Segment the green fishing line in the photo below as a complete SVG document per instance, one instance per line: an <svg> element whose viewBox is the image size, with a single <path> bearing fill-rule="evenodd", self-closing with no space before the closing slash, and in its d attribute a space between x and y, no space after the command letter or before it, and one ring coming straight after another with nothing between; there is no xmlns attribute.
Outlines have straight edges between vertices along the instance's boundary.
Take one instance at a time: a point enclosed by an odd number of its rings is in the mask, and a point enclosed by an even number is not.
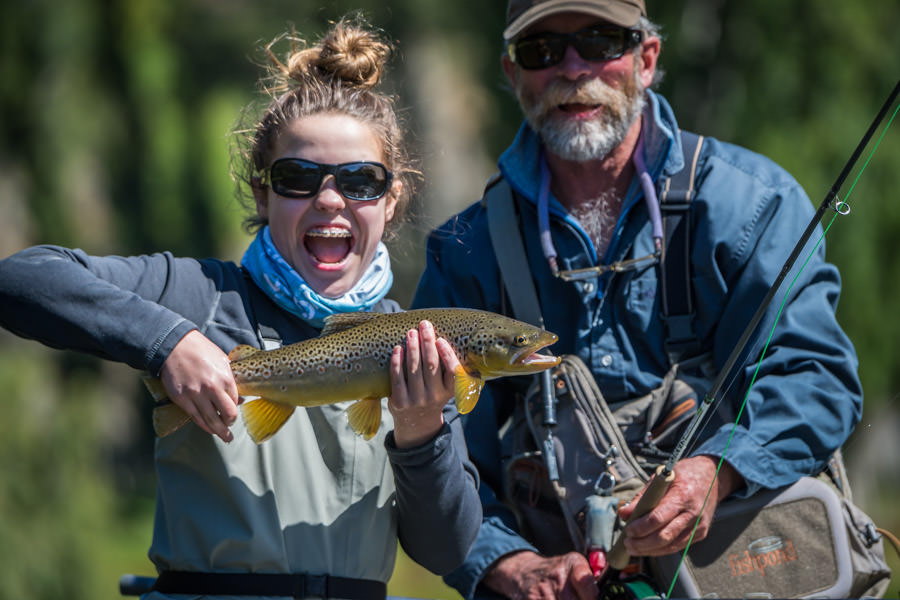
<svg viewBox="0 0 900 600"><path fill-rule="evenodd" d="M837 198L834 204L835 211L787 289L751 379L728 438L721 457L718 462L713 480L706 494L699 514L693 527L686 546L682 553L676 570L665 596L670 598L682 566L689 550L710 496L738 425L766 353L793 287L820 245L837 217L842 214L838 209L839 206L846 206L849 198L899 111L900 104L898 104L859 171L845 197L842 201Z"/></svg>

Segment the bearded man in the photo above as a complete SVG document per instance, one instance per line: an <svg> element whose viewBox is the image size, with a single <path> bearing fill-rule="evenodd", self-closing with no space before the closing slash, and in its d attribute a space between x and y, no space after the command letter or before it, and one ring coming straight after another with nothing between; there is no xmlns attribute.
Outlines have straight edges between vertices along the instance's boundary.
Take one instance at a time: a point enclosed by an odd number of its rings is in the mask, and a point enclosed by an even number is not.
<svg viewBox="0 0 900 600"><path fill-rule="evenodd" d="M791 176L767 158L734 145L681 132L669 103L650 88L656 83L661 45L658 27L647 19L644 0L509 0L502 66L526 118L516 137L498 161L500 175L488 184L511 194L526 255L512 281L533 280L545 327L560 336L553 353L577 356L589 368L607 405L619 416L672 381L667 375L689 373L694 398L651 415L632 412L624 438L633 454L662 460L678 440L669 424L686 422L680 408L694 408L728 357L814 211L805 193ZM794 283L764 357L737 371L719 408L674 470L675 478L654 510L628 524L621 535L630 556L662 556L684 549L699 516L694 542L707 535L716 505L729 495L746 497L762 489L780 487L821 471L861 418L862 400L855 350L834 317L841 279L820 246ZM523 510L552 519L562 505L540 502L535 484L529 506L511 496L509 434L522 422L511 420L530 382L511 378L487 384L476 409L464 419L470 455L480 471L484 521L478 539L464 565L445 579L466 598L595 598L604 568L602 553L590 562L567 527L558 528L559 544L541 544L521 522ZM510 298L526 288L503 283L489 232L487 203L484 199L449 220L429 236L427 262L413 302L414 307L458 306L510 313ZM674 250L661 230L657 194L681 172L688 173L680 237L686 245ZM582 482L608 482L619 473L577 473ZM686 295L687 311L673 319L670 303ZM584 535L586 512L575 508L571 519ZM634 502L618 509L622 519L630 516ZM672 264L682 276L664 280ZM749 387L741 418L733 428Z"/></svg>

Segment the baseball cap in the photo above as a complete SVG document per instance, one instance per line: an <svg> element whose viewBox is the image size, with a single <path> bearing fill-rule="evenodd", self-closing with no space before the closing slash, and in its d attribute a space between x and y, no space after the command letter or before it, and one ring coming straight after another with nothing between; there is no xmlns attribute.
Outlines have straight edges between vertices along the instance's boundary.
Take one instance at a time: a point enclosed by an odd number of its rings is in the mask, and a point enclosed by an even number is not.
<svg viewBox="0 0 900 600"><path fill-rule="evenodd" d="M503 33L504 40L511 40L528 27L539 20L551 15L563 12L579 12L596 16L616 25L624 27L632 27L637 24L641 15L646 16L645 0L508 0L506 27Z"/></svg>

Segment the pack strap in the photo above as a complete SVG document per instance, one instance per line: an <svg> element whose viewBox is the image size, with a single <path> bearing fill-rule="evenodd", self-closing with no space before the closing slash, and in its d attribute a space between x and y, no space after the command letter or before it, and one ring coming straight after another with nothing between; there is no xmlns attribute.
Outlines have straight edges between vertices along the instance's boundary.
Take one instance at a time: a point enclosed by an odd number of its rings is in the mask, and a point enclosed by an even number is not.
<svg viewBox="0 0 900 600"><path fill-rule="evenodd" d="M278 331L272 327L260 321L259 317L260 309L269 301L262 290L255 283L246 268L242 266L241 270L243 274L248 291L248 301L250 306L252 319L256 321L257 329L257 336L260 343L260 347L264 350L270 350L280 348L283 344L282 338Z"/></svg>
<svg viewBox="0 0 900 600"><path fill-rule="evenodd" d="M659 197L665 238L659 268L660 276L660 309L666 332L665 345L671 363L677 362L682 358L700 349L694 326L695 313L691 272L691 222L690 215L691 203L696 193L695 180L704 136L681 130L680 135L687 166L661 182Z"/></svg>
<svg viewBox="0 0 900 600"><path fill-rule="evenodd" d="M512 190L503 177L493 177L488 183L483 200L487 213L490 237L506 292L512 307L515 318L543 328L544 324L536 289L531 275L515 209ZM512 293L516 289L520 293Z"/></svg>
<svg viewBox="0 0 900 600"><path fill-rule="evenodd" d="M183 594L209 596L280 596L300 599L309 598L339 598L349 600L382 600L386 598L387 588L386 583L379 581L322 575L300 574L222 573L176 571L162 571L153 586L154 591L169 594Z"/></svg>

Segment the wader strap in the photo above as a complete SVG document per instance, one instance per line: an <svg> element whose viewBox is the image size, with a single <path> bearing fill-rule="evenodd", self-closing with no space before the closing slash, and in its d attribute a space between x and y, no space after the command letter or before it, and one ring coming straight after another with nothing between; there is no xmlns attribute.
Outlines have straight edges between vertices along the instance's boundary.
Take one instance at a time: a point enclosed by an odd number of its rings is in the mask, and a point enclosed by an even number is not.
<svg viewBox="0 0 900 600"><path fill-rule="evenodd" d="M495 253L507 296L511 302L513 317L542 328L544 327L539 301L529 267L514 205L513 193L507 182L500 176L489 181L484 197L491 241Z"/></svg>
<svg viewBox="0 0 900 600"><path fill-rule="evenodd" d="M696 192L694 185L703 137L686 131L680 131L686 166L662 182L659 196L665 239L660 265L660 297L661 315L666 331L665 341L667 353L671 364L699 351L699 345L694 326L695 315L691 271L691 229L690 206Z"/></svg>
<svg viewBox="0 0 900 600"><path fill-rule="evenodd" d="M283 345L281 335L272 327L261 322L259 318L260 309L268 299L262 291L252 279L246 268L241 267L248 291L248 300L251 310L251 317L256 321L258 338L263 350L270 350L279 348Z"/></svg>
<svg viewBox="0 0 900 600"><path fill-rule="evenodd" d="M173 571L163 571L156 580L152 590L168 594L181 594L211 596L277 596L297 598L337 598L349 600L385 600L387 585L379 581L338 577L327 575L292 574L230 573L216 573Z"/></svg>

